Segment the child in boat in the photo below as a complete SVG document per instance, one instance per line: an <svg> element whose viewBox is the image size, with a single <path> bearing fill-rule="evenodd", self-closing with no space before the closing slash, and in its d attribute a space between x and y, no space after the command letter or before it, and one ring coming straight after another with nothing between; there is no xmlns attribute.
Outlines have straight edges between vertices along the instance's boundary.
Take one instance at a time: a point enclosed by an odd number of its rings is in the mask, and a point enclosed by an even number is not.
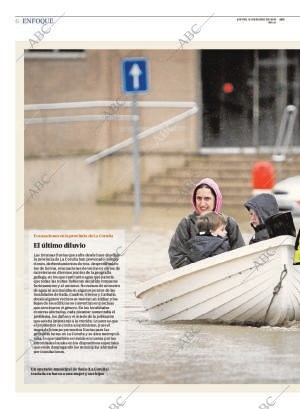
<svg viewBox="0 0 300 409"><path fill-rule="evenodd" d="M251 226L252 226L255 232L249 243L250 244L269 239L270 237L268 233L267 229L265 225L265 220L269 217L279 213L279 210L277 202L275 198L272 194L267 193L263 193L258 195L247 201L244 205L249 212Z"/></svg>
<svg viewBox="0 0 300 409"><path fill-rule="evenodd" d="M196 225L198 230L198 234L186 242L186 252L192 263L220 254L227 251L231 250L226 231L226 221L223 215L215 212L209 212L205 214L197 217Z"/></svg>

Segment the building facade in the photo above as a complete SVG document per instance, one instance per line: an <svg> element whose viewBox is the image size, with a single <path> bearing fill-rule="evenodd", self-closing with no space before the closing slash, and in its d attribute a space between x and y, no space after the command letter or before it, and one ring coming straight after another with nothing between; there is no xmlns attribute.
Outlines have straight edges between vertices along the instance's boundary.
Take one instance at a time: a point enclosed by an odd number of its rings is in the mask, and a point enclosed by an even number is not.
<svg viewBox="0 0 300 409"><path fill-rule="evenodd" d="M48 189L40 200L77 200L81 201L94 200L98 192L107 197L117 190L127 190L132 184L132 146L128 147L90 166L86 164L86 159L92 155L111 147L132 136L132 124L130 119L114 121L113 115L131 115L130 107L124 108L123 102L131 100L131 96L122 93L121 74L121 63L124 58L141 56L148 58L150 69L150 92L138 96L138 101L161 101L196 102L199 108L197 113L150 136L140 142L141 160L141 178L143 182L171 167L184 165L184 154L198 154L217 151L237 152L241 147L256 150L263 148L273 149L284 109L289 103L299 107L300 89L299 84L300 50L119 50L69 49L65 50L32 50L25 52L24 67L24 105L35 104L92 101L112 101L108 107L44 110L25 110L25 117L30 122L25 126L24 137L25 171L25 188L33 184L37 174L42 174L45 168L57 169L63 161L66 165L61 176L63 188L54 192ZM178 108L139 108L139 130L143 131L177 115L185 110ZM56 123L48 123L44 118L62 116L94 115L105 115L106 120ZM293 145L300 147L299 114L295 123ZM123 180L121 184L113 187L110 178ZM124 168L128 175L124 179Z"/></svg>

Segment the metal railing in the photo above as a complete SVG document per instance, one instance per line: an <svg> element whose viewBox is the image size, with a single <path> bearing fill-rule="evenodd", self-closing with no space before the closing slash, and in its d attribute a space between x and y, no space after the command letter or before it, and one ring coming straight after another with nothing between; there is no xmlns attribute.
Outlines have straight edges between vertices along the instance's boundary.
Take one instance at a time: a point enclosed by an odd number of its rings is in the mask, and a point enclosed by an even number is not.
<svg viewBox="0 0 300 409"><path fill-rule="evenodd" d="M185 109L187 110L169 119L147 129L141 132L137 136L138 140L141 140L193 115L198 111L198 107L195 102L185 101L137 101L137 108L164 108ZM108 120L126 121L139 119L131 115L104 115L93 114L89 115L75 115L53 116L29 118L24 119L25 125L50 124L56 123L79 122ZM112 106L117 101L80 101L78 102L48 103L40 104L26 104L24 110L27 111L57 110L74 109L95 108ZM91 156L86 159L86 164L91 164L126 147L130 146L133 142L133 138L131 137L125 140ZM132 108L132 101L122 102L121 108Z"/></svg>
<svg viewBox="0 0 300 409"><path fill-rule="evenodd" d="M285 161L287 155L290 147L292 146L293 134L295 122L297 114L297 107L293 105L289 105L285 107L281 120L279 129L274 148L272 158L274 162L280 162Z"/></svg>

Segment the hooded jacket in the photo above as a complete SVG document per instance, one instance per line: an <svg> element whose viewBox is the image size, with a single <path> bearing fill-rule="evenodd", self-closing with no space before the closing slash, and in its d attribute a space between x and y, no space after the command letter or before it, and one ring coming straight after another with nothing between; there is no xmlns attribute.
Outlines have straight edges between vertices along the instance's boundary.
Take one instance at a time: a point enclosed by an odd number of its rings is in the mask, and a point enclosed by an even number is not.
<svg viewBox="0 0 300 409"><path fill-rule="evenodd" d="M222 253L230 250L231 249L227 238L223 238L219 236L214 236L210 234L199 234L199 232L196 236L187 241L186 246L188 258L193 262L196 262Z"/></svg>
<svg viewBox="0 0 300 409"><path fill-rule="evenodd" d="M275 214L279 213L279 210L277 202L275 198L272 194L267 193L263 193L254 197L247 201L244 205L248 211L251 209L255 211L255 212L258 217L260 223L258 226L254 226L251 222L251 225L255 231L254 235L251 239L249 243L250 244L265 240L270 238L265 225L265 220L269 217Z"/></svg>
<svg viewBox="0 0 300 409"><path fill-rule="evenodd" d="M170 262L174 270L175 269L190 264L191 260L188 256L186 246L187 241L196 236L198 232L196 224L196 217L200 214L196 206L196 200L195 198L198 187L202 184L207 184L214 192L216 197L215 212L221 212L222 206L222 195L218 186L215 181L209 178L204 178L195 187L192 193L192 204L194 209L193 213L182 219L178 225L169 245L169 256ZM232 217L225 216L227 222L226 226L227 236L229 241L230 249L235 249L244 246L245 244L237 223Z"/></svg>

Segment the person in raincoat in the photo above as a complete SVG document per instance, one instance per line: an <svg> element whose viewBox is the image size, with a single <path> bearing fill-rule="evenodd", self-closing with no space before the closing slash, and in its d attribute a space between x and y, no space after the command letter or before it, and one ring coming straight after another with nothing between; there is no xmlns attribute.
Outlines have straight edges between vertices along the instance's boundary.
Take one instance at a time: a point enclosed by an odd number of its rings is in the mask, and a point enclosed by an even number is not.
<svg viewBox="0 0 300 409"><path fill-rule="evenodd" d="M196 185L192 193L192 203L194 210L194 212L183 218L179 223L172 238L171 239L168 252L171 265L175 269L191 263L185 247L188 240L195 236L198 232L196 221L197 216L213 211L220 213L222 209L222 205L223 201L221 192L218 185L213 179L206 178L201 180ZM226 227L227 235L231 251L232 250L244 246L245 244L238 225L232 217L224 215L226 220Z"/></svg>
<svg viewBox="0 0 300 409"><path fill-rule="evenodd" d="M267 193L263 193L254 197L247 201L244 205L249 212L250 221L252 226L254 230L254 234L249 243L250 244L269 239L270 238L265 224L265 220L269 217L279 213L278 205L276 199L272 194Z"/></svg>
<svg viewBox="0 0 300 409"><path fill-rule="evenodd" d="M299 265L300 265L300 229L299 229L297 237L295 243L295 247L294 260L294 264Z"/></svg>

